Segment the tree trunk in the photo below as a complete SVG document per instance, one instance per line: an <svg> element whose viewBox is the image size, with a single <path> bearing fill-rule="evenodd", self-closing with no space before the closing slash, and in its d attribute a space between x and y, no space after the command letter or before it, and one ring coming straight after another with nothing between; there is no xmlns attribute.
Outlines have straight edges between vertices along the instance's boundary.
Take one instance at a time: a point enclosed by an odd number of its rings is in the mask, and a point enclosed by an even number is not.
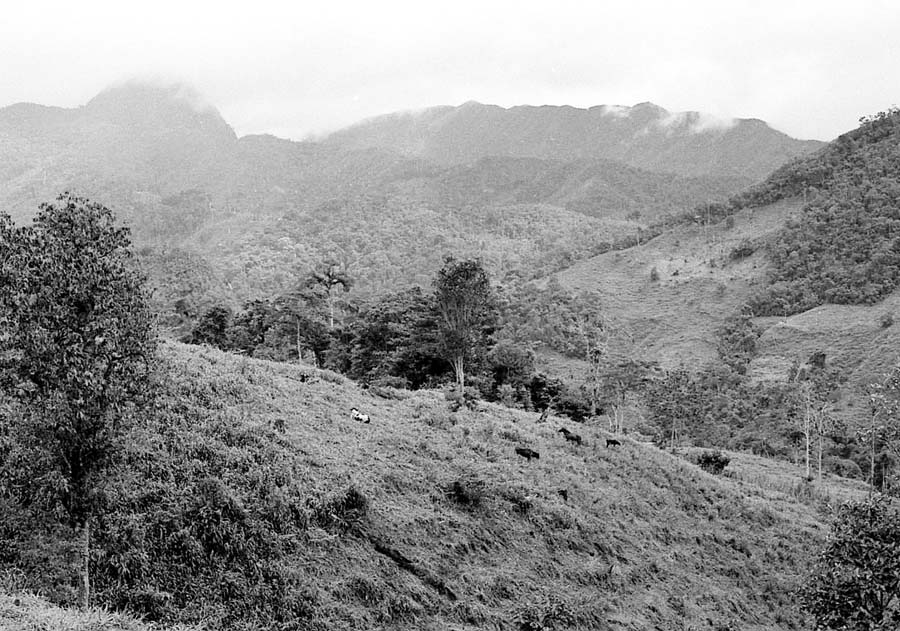
<svg viewBox="0 0 900 631"><path fill-rule="evenodd" d="M870 488L869 492L870 498L875 488L875 478L874 474L875 468L875 420L876 414L874 410L873 411L871 417L870 440L871 438L870 465Z"/></svg>
<svg viewBox="0 0 900 631"><path fill-rule="evenodd" d="M296 345L298 356L298 363L302 363L303 360L302 355L301 340L300 323L299 318L296 322Z"/></svg>
<svg viewBox="0 0 900 631"><path fill-rule="evenodd" d="M820 481L822 477L823 448L823 437L820 432L818 439L818 477Z"/></svg>
<svg viewBox="0 0 900 631"><path fill-rule="evenodd" d="M614 433L620 433L622 424L622 414L620 405L614 404L612 406L611 431Z"/></svg>
<svg viewBox="0 0 900 631"><path fill-rule="evenodd" d="M90 602L90 579L89 574L90 552L90 516L87 516L82 527L82 537L80 554L81 560L80 568L79 595L79 603L82 610L88 610Z"/></svg>
<svg viewBox="0 0 900 631"><path fill-rule="evenodd" d="M464 392L464 359L461 354L453 359L452 364L455 373L458 387L462 395Z"/></svg>
<svg viewBox="0 0 900 631"><path fill-rule="evenodd" d="M805 462L806 478L810 479L810 453L811 423L809 406L807 405L804 430L805 442Z"/></svg>

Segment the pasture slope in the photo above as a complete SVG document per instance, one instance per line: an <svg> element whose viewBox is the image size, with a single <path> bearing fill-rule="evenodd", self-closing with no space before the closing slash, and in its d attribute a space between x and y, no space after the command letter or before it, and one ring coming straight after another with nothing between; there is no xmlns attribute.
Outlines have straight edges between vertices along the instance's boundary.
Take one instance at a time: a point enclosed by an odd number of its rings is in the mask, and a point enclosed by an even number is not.
<svg viewBox="0 0 900 631"><path fill-rule="evenodd" d="M835 478L812 485L800 484L797 470L764 471L766 460L745 457L734 477L713 477L684 459L625 438L621 447L606 449L600 427L567 423L585 439L582 447L566 442L557 431L563 420L538 423L538 415L487 403L452 413L441 391L365 390L336 374L307 367L256 360L204 348L166 343L161 352L170 377L179 387L178 413L190 424L239 419L247 433L288 442L300 457L300 478L310 497L354 487L367 498L367 510L349 529L327 530L311 525L290 562L305 572L311 606L296 629L558 629L763 631L806 628L792 594L827 531L826 522L837 498L859 493L859 487ZM143 629L135 623L96 624L96 618L56 610L26 594L15 607L7 585L7 596L0 596L0 629ZM539 460L526 461L513 451L520 445L540 452ZM369 425L351 420L351 406L372 416Z"/></svg>
<svg viewBox="0 0 900 631"><path fill-rule="evenodd" d="M753 292L765 285L768 262L764 249L766 241L776 236L788 220L800 217L802 200L795 198L734 213L732 221L706 225L700 216L695 223L678 226L641 245L607 253L579 262L557 275L563 285L572 289L596 291L601 297L603 311L629 328L635 339L634 353L647 359L658 360L665 369L681 365L694 369L716 358L715 332L725 319L740 312ZM785 381L793 361L805 362L815 352L826 352L829 364L840 367L846 377L843 395L835 410L849 420L865 414L865 384L881 379L900 358L900 326L889 324L900 312L900 291L873 305L825 305L788 317L754 317L754 322L762 331L749 374L756 381ZM578 373L578 363L564 358L544 356L541 363L562 375ZM736 257L731 253L749 244L752 254ZM655 266L660 280L651 281L651 271Z"/></svg>
<svg viewBox="0 0 900 631"><path fill-rule="evenodd" d="M696 222L678 226L641 245L622 250L608 252L579 262L558 274L559 281L568 288L598 292L604 312L630 330L636 341L635 352L650 359L657 359L665 369L680 364L693 368L716 357L714 331L725 318L738 312L753 290L765 277L767 263L761 244L780 230L789 219L798 215L802 204L797 200L789 200L759 208L745 209L734 214L732 228L725 221L707 225L700 216ZM756 244L753 254L736 259L731 254L739 245ZM655 267L659 280L653 281L650 274Z"/></svg>

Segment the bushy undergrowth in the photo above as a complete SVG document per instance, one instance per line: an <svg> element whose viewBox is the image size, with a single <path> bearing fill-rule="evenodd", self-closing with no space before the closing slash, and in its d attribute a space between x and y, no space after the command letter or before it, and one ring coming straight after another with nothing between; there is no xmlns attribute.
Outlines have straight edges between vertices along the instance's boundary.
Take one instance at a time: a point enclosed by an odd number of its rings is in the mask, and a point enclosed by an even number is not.
<svg viewBox="0 0 900 631"><path fill-rule="evenodd" d="M217 628L286 628L312 619L317 605L316 591L290 557L303 546L313 527L339 536L357 527L367 516L368 498L353 484L323 491L312 489L295 451L277 432L221 409L222 402L247 397L245 384L235 379L197 380L195 375L163 377L156 405L129 435L127 452L105 491L106 510L95 526L92 567L98 603L130 610L151 620L214 623ZM60 548L54 532L23 527L26 520L40 519L40 507L17 502L7 469L0 518L0 564L21 566L32 579L29 588L41 590L65 602L72 576L61 552L31 548L38 540L44 548ZM40 567L52 558L49 571Z"/></svg>
<svg viewBox="0 0 900 631"><path fill-rule="evenodd" d="M718 450L714 451L706 451L697 456L697 464L706 471L715 475L721 475L725 468L730 462L730 458Z"/></svg>

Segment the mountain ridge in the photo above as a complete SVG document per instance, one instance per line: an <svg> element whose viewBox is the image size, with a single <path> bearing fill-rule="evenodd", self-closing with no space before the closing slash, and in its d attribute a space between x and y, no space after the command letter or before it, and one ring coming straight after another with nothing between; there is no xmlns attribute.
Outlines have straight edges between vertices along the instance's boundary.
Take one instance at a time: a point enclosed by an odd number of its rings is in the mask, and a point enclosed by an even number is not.
<svg viewBox="0 0 900 631"><path fill-rule="evenodd" d="M699 112L671 112L648 101L631 106L603 105L581 108L565 105L520 105L507 108L469 101L459 106L439 106L423 110L391 113L371 118L324 136L322 142L350 148L377 146L394 149L405 155L426 158L441 164L460 164L495 155L565 160L596 158L617 160L636 167L685 175L741 175L760 180L789 159L825 146L821 141L794 139L758 119L721 119Z"/></svg>
<svg viewBox="0 0 900 631"><path fill-rule="evenodd" d="M375 274L380 286L409 280L396 275L409 268L429 277L443 253L474 254L487 251L505 266L494 271L501 276L512 262L540 266L565 258L560 250L566 243L579 255L638 231L645 223L731 194L753 181L746 177L684 177L656 173L601 158L570 161L494 156L472 166L446 165L381 146L350 149L328 142L298 142L269 135L237 136L216 110L187 88L126 83L102 92L79 109L17 104L0 111L0 206L19 221L33 215L39 205L67 189L115 209L131 228L139 246L182 247L194 254L203 253L223 276L221 286L235 287L236 300L283 290L291 271L302 270L334 254L370 266L390 263L390 273ZM367 240L348 234L348 226L355 226L371 235ZM453 114L453 108L438 108L429 115ZM422 249L423 237L440 246ZM429 258L407 260L404 251Z"/></svg>

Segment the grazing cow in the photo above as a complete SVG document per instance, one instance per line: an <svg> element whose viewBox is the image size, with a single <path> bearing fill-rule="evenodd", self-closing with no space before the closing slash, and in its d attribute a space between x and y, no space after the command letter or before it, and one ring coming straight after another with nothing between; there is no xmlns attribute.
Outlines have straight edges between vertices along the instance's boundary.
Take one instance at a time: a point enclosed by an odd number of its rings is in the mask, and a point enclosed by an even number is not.
<svg viewBox="0 0 900 631"><path fill-rule="evenodd" d="M606 446L607 448L611 446L620 446L621 444L622 443L618 440L614 439L606 439Z"/></svg>
<svg viewBox="0 0 900 631"><path fill-rule="evenodd" d="M518 447L514 450L517 454L525 458L530 462L531 459L539 459L540 456L539 453L529 448Z"/></svg>
<svg viewBox="0 0 900 631"><path fill-rule="evenodd" d="M362 422L368 424L371 420L369 415L361 413L358 409L354 407L355 408L351 408L351 418L356 421Z"/></svg>
<svg viewBox="0 0 900 631"><path fill-rule="evenodd" d="M567 489L560 489L559 488L558 493L565 503L568 501L568 493Z"/></svg>
<svg viewBox="0 0 900 631"><path fill-rule="evenodd" d="M578 435L571 432L566 428L561 428L557 431L562 434L567 441L577 443L575 444L582 445L582 438Z"/></svg>
<svg viewBox="0 0 900 631"><path fill-rule="evenodd" d="M539 423L545 422L549 416L550 408L549 406L542 411L538 420Z"/></svg>

